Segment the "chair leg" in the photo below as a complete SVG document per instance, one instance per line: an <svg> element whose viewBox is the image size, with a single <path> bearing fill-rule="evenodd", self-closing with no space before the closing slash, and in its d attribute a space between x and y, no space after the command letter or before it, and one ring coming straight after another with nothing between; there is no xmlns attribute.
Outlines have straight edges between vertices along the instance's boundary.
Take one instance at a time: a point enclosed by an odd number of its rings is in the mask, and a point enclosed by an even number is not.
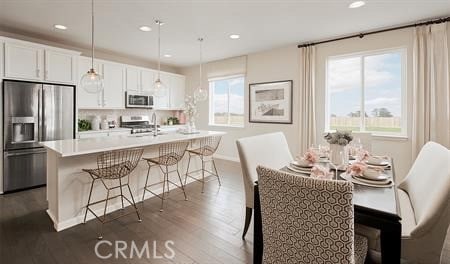
<svg viewBox="0 0 450 264"><path fill-rule="evenodd" d="M205 177L204 178L205 174L205 164L203 158L201 158L202 166L202 189L201 193L204 193Z"/></svg>
<svg viewBox="0 0 450 264"><path fill-rule="evenodd" d="M150 173L151 166L152 165L148 164L148 170L145 183L143 192L142 201L143 202L144 202L145 194L148 182L149 175Z"/></svg>
<svg viewBox="0 0 450 264"><path fill-rule="evenodd" d="M166 165L166 169L167 170L163 171L164 178L163 183L163 191L161 201L161 205L160 212L163 212L163 209L165 197L165 194L166 182L168 186L168 168Z"/></svg>
<svg viewBox="0 0 450 264"><path fill-rule="evenodd" d="M119 186L120 191L121 201L122 209L120 210L124 210L124 199L122 187L121 178L119 178L119 184L120 188Z"/></svg>
<svg viewBox="0 0 450 264"><path fill-rule="evenodd" d="M244 241L245 237L245 236L248 230L252 215L252 213L253 209L248 207L246 207L246 212L244 228L242 238Z"/></svg>
<svg viewBox="0 0 450 264"><path fill-rule="evenodd" d="M218 179L219 186L221 186L221 182L220 177L218 173L214 159L212 157L212 162L214 169L215 172Z"/></svg>
<svg viewBox="0 0 450 264"><path fill-rule="evenodd" d="M140 216L140 214L135 202L131 189L129 185L130 184L126 184L126 185L128 188L128 190L130 194L131 200L133 204L133 206L135 209L138 219L139 222L142 222L142 220Z"/></svg>
<svg viewBox="0 0 450 264"><path fill-rule="evenodd" d="M178 165L177 163L177 168L176 172L177 172L180 183L180 185L184 195L186 201L188 200L185 190L181 177L181 176L178 169Z"/></svg>
<svg viewBox="0 0 450 264"><path fill-rule="evenodd" d="M88 207L90 203L91 195L92 195L93 187L95 180L96 179L92 179L92 181L89 194L88 198L87 207L86 205L86 210L83 223L86 223L86 220L88 211Z"/></svg>
<svg viewBox="0 0 450 264"><path fill-rule="evenodd" d="M109 196L109 190L107 190L107 195L106 197L104 210L103 219L101 222L100 229L98 237L99 240L102 240L103 238L102 234L103 230L103 225L106 219L106 215L107 207Z"/></svg>
<svg viewBox="0 0 450 264"><path fill-rule="evenodd" d="M187 182L187 178L188 176L189 170L191 159L191 155L189 152L189 156L187 168L185 176L184 184L185 186Z"/></svg>

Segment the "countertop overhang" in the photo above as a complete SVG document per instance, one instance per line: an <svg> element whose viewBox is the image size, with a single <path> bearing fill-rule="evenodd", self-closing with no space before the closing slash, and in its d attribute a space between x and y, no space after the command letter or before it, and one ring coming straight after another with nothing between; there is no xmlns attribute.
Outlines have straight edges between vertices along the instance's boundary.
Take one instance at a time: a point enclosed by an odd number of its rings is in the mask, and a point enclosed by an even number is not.
<svg viewBox="0 0 450 264"><path fill-rule="evenodd" d="M140 136L135 134L131 135L127 135L110 137L91 138L79 139L72 139L52 141L38 142L48 150L54 151L62 157L66 157L91 154L122 149L141 147L145 147L167 143L188 140L186 141L213 136L218 136L225 135L225 132L217 131L208 131L200 130L195 134L183 134L176 132L156 136L148 135Z"/></svg>

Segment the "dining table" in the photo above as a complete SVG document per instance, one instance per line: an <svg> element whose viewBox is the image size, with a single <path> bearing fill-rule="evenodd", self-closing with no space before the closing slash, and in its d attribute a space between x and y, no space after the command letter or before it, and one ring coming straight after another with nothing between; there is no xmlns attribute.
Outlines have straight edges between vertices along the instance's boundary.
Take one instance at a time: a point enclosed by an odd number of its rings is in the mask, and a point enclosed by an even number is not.
<svg viewBox="0 0 450 264"><path fill-rule="evenodd" d="M380 230L381 262L392 264L400 263L401 255L401 217L397 194L397 190L394 183L392 186L383 188L354 184L353 205L354 203L354 221L356 223L371 227ZM261 211L258 183L257 180L254 185L254 239L253 264L261 264L263 257L263 237ZM395 174L393 160L390 158L390 168L384 172L393 179L395 184ZM305 176L290 170L286 167L278 169L289 173L301 176ZM342 180L339 176L344 171L337 171L338 178Z"/></svg>

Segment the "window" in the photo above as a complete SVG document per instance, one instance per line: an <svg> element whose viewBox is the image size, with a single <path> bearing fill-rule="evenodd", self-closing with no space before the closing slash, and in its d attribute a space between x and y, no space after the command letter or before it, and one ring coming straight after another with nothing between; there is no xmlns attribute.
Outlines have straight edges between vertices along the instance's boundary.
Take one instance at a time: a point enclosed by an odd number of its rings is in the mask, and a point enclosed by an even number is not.
<svg viewBox="0 0 450 264"><path fill-rule="evenodd" d="M231 76L218 79L210 79L209 82L210 105L209 110L209 125L243 127L244 125L244 76Z"/></svg>
<svg viewBox="0 0 450 264"><path fill-rule="evenodd" d="M406 136L405 89L405 72L406 68L405 59L405 50L401 49L345 56L329 57L327 64L327 122L326 126L327 130L339 130L366 131L371 132L376 135L395 135Z"/></svg>

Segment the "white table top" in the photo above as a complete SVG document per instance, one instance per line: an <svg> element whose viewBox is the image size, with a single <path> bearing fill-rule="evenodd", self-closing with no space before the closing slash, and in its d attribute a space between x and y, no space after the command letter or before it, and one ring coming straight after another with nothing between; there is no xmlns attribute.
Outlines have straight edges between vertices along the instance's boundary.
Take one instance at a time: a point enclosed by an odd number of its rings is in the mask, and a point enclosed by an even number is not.
<svg viewBox="0 0 450 264"><path fill-rule="evenodd" d="M226 134L225 132L213 131L207 131L199 130L200 133L187 135L174 132L154 137L150 135L140 136L132 135L128 135L112 137L88 138L82 139L74 139L51 141L40 142L41 145L47 149L57 153L62 157L76 156L115 150L139 147L143 147L179 141L197 139L212 136L222 135Z"/></svg>

